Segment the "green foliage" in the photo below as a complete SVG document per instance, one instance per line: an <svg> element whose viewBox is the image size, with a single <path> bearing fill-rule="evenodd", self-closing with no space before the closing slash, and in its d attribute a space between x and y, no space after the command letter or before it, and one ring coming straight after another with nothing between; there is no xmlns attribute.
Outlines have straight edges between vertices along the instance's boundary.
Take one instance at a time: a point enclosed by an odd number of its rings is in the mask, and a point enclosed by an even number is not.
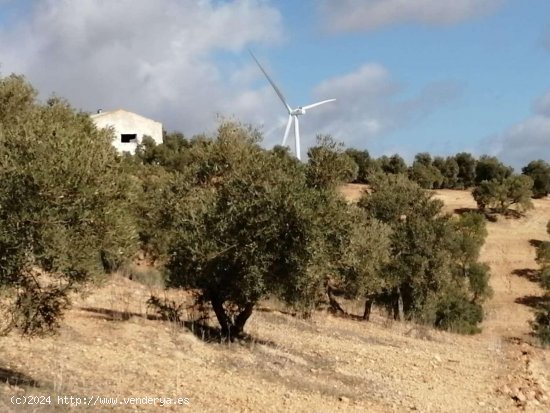
<svg viewBox="0 0 550 413"><path fill-rule="evenodd" d="M468 212L453 221L453 224L455 236L454 255L457 261L463 266L468 263L477 261L481 247L484 243L487 236L487 232L485 220L482 214L475 212Z"/></svg>
<svg viewBox="0 0 550 413"><path fill-rule="evenodd" d="M382 275L383 266L388 263L391 244L390 240L391 230L389 226L375 219L370 219L365 211L357 206L352 205L348 207L342 206L338 219L337 231L332 234L329 239L338 240L337 245L328 251L333 255L331 261L336 263L332 271L331 278L344 292L348 298L366 298L373 294L382 292L386 286L386 281Z"/></svg>
<svg viewBox="0 0 550 413"><path fill-rule="evenodd" d="M471 187L475 185L476 171L476 165L477 161L472 155L468 153L463 152L455 155L455 160L458 166L458 172L457 177L458 183L456 184L463 188L467 188Z"/></svg>
<svg viewBox="0 0 550 413"><path fill-rule="evenodd" d="M439 157L435 157L432 164L434 167L438 169L443 179L440 188L458 189L462 189L461 188L458 182L459 167L457 162L454 157L449 157L445 158Z"/></svg>
<svg viewBox="0 0 550 413"><path fill-rule="evenodd" d="M493 295L493 291L489 284L490 274L490 267L484 263L472 262L465 268L465 275L469 281L469 290L473 293L472 302L479 302L491 297Z"/></svg>
<svg viewBox="0 0 550 413"><path fill-rule="evenodd" d="M444 178L439 169L432 165L432 161L431 156L427 153L421 153L416 155L415 160L409 171L409 178L413 181L419 184L422 188L427 189L440 188L444 182Z"/></svg>
<svg viewBox="0 0 550 413"><path fill-rule="evenodd" d="M501 181L494 180L481 182L474 190L472 194L481 212L489 209L499 213L504 213L508 211L511 206L515 205L518 212L522 212L534 207L531 202L533 181L529 176L523 175L512 175Z"/></svg>
<svg viewBox="0 0 550 413"><path fill-rule="evenodd" d="M358 205L366 210L369 215L383 222L389 223L393 225L404 221L404 219L410 215L419 214L427 217L431 217L435 215L441 210L442 202L437 200L432 200L430 195L424 191L417 184L412 182L404 175L379 175L372 183L373 193L364 195L360 200Z"/></svg>
<svg viewBox="0 0 550 413"><path fill-rule="evenodd" d="M478 186L482 181L490 181L494 180L498 182L502 182L507 178L512 175L513 169L514 168L508 167L501 162L495 157L492 157L487 155L483 155L478 159L475 170L475 182Z"/></svg>
<svg viewBox="0 0 550 413"><path fill-rule="evenodd" d="M438 303L436 313L435 326L442 329L462 334L475 334L480 332L480 328L477 326L483 319L483 309L481 305L468 301L461 295L450 294L441 298Z"/></svg>
<svg viewBox="0 0 550 413"><path fill-rule="evenodd" d="M360 151L360 150L349 148L351 149L346 149L345 153L354 160L358 167L357 176L355 182L365 184L370 182L370 178L376 174L379 170L379 166L375 160L371 158L369 152L365 150Z"/></svg>
<svg viewBox="0 0 550 413"><path fill-rule="evenodd" d="M535 334L544 346L550 346L550 241L543 241L537 249L537 261L541 266L541 273L540 282L542 287L546 289L545 301L536 313L534 322L532 324L533 329ZM549 221L546 228L549 235L550 235L550 221Z"/></svg>
<svg viewBox="0 0 550 413"><path fill-rule="evenodd" d="M26 334L43 333L51 330L68 302L67 294L82 282L92 279L103 272L102 263L116 267L135 252L137 235L128 206L133 195L131 182L121 169L116 153L111 144L111 131L97 131L87 114L77 112L61 99L53 98L43 105L35 101L36 93L22 77L11 76L0 80L0 99L4 103L0 108L0 262L0 288L10 291L12 324Z"/></svg>
<svg viewBox="0 0 550 413"><path fill-rule="evenodd" d="M539 160L531 162L521 170L523 174L529 176L533 179L533 195L535 198L539 198L547 196L550 192L550 165L546 162L542 160Z"/></svg>
<svg viewBox="0 0 550 413"><path fill-rule="evenodd" d="M546 264L541 270L540 282L541 286L547 290L550 290L550 264Z"/></svg>
<svg viewBox="0 0 550 413"><path fill-rule="evenodd" d="M482 280L478 280L475 273L477 256L486 233L477 216L473 215L455 220L442 213L442 201L431 199L431 195L402 175L389 175L380 177L373 184L373 193L364 195L358 205L365 210L368 216L387 224L392 228L390 254L389 262L382 268L382 277L381 290L377 291L376 301L385 305L397 316L402 307L403 314L406 318L434 324L439 327L465 332L468 325L474 331L480 319L477 312L478 305L469 303L476 294L475 288L485 293ZM464 271L458 271L461 265L465 267Z"/></svg>
<svg viewBox="0 0 550 413"><path fill-rule="evenodd" d="M534 321L532 324L533 329L535 334L543 345L550 346L550 302L546 302L541 309L536 312Z"/></svg>
<svg viewBox="0 0 550 413"><path fill-rule="evenodd" d="M154 165L158 165L162 166L169 171L183 171L190 162L189 155L189 148L193 145L180 133L174 133L168 134L164 131L163 144L157 144L151 137L144 137L140 144L136 147L136 156L143 164Z"/></svg>
<svg viewBox="0 0 550 413"><path fill-rule="evenodd" d="M405 174L407 171L407 165L403 158L398 155L399 154L395 154L390 157L384 156L377 159L377 162L381 171L387 174Z"/></svg>
<svg viewBox="0 0 550 413"><path fill-rule="evenodd" d="M192 186L181 192L181 196L165 209L170 215L174 237L168 265L170 286L198 289L204 299L211 303L225 337L232 338L242 333L244 326L256 303L269 294L274 294L289 303L305 309L312 309L323 293L325 280L335 272L351 271L356 259L347 247L354 236L357 224L350 215L350 206L333 191L325 188L333 185L311 185L311 170L292 160L281 151L264 151L256 145L256 141L248 129L232 124L223 124L215 140L205 146L207 154L194 156L194 162L189 167ZM379 225L368 231L367 240L374 241ZM332 158L334 154L322 147L320 159ZM216 179L204 178L205 165L209 175L213 170ZM368 251L360 250L369 257Z"/></svg>
<svg viewBox="0 0 550 413"><path fill-rule="evenodd" d="M352 182L357 178L358 166L353 159L347 153L343 152L343 144L334 141L332 137L328 135L319 135L317 138L317 145L309 149L308 154L308 163L306 173L308 185L314 188L333 189L338 185L345 182Z"/></svg>

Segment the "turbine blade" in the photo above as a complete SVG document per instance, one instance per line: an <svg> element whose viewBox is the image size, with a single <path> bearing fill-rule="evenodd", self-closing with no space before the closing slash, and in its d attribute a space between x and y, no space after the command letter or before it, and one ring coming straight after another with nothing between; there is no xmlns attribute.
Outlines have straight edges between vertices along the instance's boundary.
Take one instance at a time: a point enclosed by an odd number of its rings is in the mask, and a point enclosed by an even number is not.
<svg viewBox="0 0 550 413"><path fill-rule="evenodd" d="M310 109L319 106L326 103L335 101L337 99L330 99L328 100L321 101L310 105L308 105L301 108L305 110Z"/></svg>
<svg viewBox="0 0 550 413"><path fill-rule="evenodd" d="M288 104L282 93L278 88L262 66L254 55L250 49L249 51L250 54L257 64L277 94L287 109L289 113L289 115L292 110L291 108Z"/></svg>
<svg viewBox="0 0 550 413"><path fill-rule="evenodd" d="M290 114L288 120L286 127L282 143L282 146L285 146L289 133L293 118L292 114L291 116Z"/></svg>
<svg viewBox="0 0 550 413"><path fill-rule="evenodd" d="M299 120L297 116L296 116L294 120L295 120L295 144L296 156L298 160L301 160L300 145L300 141L299 124Z"/></svg>

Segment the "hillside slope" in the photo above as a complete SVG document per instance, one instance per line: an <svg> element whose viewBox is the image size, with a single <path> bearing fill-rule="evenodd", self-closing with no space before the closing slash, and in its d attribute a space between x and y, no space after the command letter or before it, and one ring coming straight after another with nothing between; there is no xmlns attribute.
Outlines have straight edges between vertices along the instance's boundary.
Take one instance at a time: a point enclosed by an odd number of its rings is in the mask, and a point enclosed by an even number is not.
<svg viewBox="0 0 550 413"><path fill-rule="evenodd" d="M91 411L145 412L168 411L215 412L508 412L520 409L533 412L549 412L550 353L530 345L528 321L532 318L532 305L542 292L529 277L536 265L530 240L545 239L544 225L550 218L550 199L535 201L536 209L520 220L502 220L488 225L489 234L481 259L491 265L494 296L489 305L483 333L472 337L455 335L409 324L394 323L375 313L370 323L337 318L323 313L316 313L312 320L303 320L280 312L277 304L267 303L253 315L247 329L255 340L230 346L204 341L202 332L181 328L174 324L147 318L146 301L151 292L161 293L116 275L106 286L78 300L67 316L58 336L29 341L12 334L0 339L0 377L5 384L0 385L0 412ZM56 395L118 397L116 406L101 405L72 408L58 405ZM189 397L189 406L125 405L122 397ZM469 193L464 191L437 191L436 196L444 201L448 210L476 207ZM9 400L14 395L53 395L51 406L14 406ZM361 188L353 187L347 194L354 197ZM360 307L350 304L348 310L359 312Z"/></svg>

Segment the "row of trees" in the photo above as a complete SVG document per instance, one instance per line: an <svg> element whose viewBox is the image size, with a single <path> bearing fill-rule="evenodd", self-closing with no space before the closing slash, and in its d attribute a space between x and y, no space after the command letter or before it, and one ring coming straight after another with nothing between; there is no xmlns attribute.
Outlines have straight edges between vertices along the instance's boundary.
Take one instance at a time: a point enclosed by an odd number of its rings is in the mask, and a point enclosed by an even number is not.
<svg viewBox="0 0 550 413"><path fill-rule="evenodd" d="M494 181L501 182L513 175L513 168L505 165L495 157L484 155L477 159L469 153L459 153L454 156L442 157L433 157L428 153L420 153L416 155L411 166L407 166L404 160L397 154L390 157L384 156L377 159L371 158L367 150L347 149L346 154L355 161L357 172L353 180L358 183L370 183L371 179L381 172L392 174L408 174L409 178L419 184L424 189L462 189L476 187L485 181ZM550 165L541 159L531 162L522 169L522 174L529 177L533 180L532 191L535 198L547 196L550 192Z"/></svg>
<svg viewBox="0 0 550 413"><path fill-rule="evenodd" d="M317 146L310 148L308 164L299 162L282 147L266 150L260 146L261 136L255 129L231 122L222 123L214 137L199 136L189 140L178 134L168 135L161 146L146 138L134 156L119 156L112 147L110 131L97 131L87 115L74 110L65 102L55 98L43 104L37 101L34 89L20 76L0 78L0 282L4 310L9 316L4 329L17 328L27 335L51 331L70 302L70 293L115 269L142 250L166 271L168 287L197 290L199 301L210 305L227 339L242 334L246 322L259 300L274 295L307 315L328 298L337 303L338 295L365 300L365 319L375 301L396 318L413 320L460 332L475 332L483 316L482 303L489 294L487 266L477 261L486 233L482 215L468 213L457 219L443 213L442 204L396 168L399 163L390 157L381 172L368 178L373 190L356 204L349 204L338 194L337 185L349 180L361 169L331 137L320 137Z"/></svg>
<svg viewBox="0 0 550 413"><path fill-rule="evenodd" d="M274 295L307 314L327 299L338 308L337 296L366 300L364 317L368 318L373 301L384 307L396 318L414 320L461 332L475 332L483 316L481 304L490 293L488 267L478 262L479 251L486 235L484 219L481 214L466 214L457 219L442 213L442 204L404 174L380 174L371 181L373 192L364 196L357 205L350 205L337 193L337 187L354 175L354 166L342 147L327 136L319 137L317 145L309 150L307 164L300 163L281 146L269 151L260 149L258 132L231 123L222 125L214 139L195 138L189 141L168 135L163 145L157 145L150 139L143 140L134 157L125 158L137 177L142 175L144 195L150 191L149 180L154 179L156 191L153 197L139 196L145 203L135 211L149 211L146 225L141 227L141 238L145 249L161 261L166 261L170 286L200 290L202 301L210 302L225 336L240 335L257 301L269 295ZM140 167L148 173L138 173Z"/></svg>

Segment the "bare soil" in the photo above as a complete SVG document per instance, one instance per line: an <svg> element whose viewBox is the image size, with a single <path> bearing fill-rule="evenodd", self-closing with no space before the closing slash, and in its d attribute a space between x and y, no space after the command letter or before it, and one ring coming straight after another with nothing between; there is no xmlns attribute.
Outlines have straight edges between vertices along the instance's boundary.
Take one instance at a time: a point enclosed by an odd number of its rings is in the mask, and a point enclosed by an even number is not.
<svg viewBox="0 0 550 413"><path fill-rule="evenodd" d="M77 299L66 316L58 335L29 341L13 333L0 340L0 412L51 412L55 411L126 412L188 411L195 412L475 412L550 412L550 351L539 348L530 334L529 322L542 292L536 283L537 267L533 240L549 239L544 229L550 217L549 198L535 201L535 209L520 219L501 219L488 225L489 236L480 258L491 266L494 296L487 305L487 317L481 335L461 336L411 324L391 322L376 312L369 323L334 317L322 312L315 313L312 319L304 320L286 313L285 308L274 301L265 302L254 314L245 328L253 339L227 345L208 339L210 332L155 319L145 304L150 295L164 292L115 275L105 286ZM435 191L435 196L443 200L448 211L459 213L476 206L468 191ZM118 397L118 405L64 406L57 403L57 396ZM122 397L148 397L189 398L188 406L172 406L124 404ZM13 405L11 396L51 396L51 405ZM350 200L357 200L364 187L345 186L343 191ZM172 299L191 301L187 293L168 292ZM362 303L345 303L348 311L360 313Z"/></svg>

